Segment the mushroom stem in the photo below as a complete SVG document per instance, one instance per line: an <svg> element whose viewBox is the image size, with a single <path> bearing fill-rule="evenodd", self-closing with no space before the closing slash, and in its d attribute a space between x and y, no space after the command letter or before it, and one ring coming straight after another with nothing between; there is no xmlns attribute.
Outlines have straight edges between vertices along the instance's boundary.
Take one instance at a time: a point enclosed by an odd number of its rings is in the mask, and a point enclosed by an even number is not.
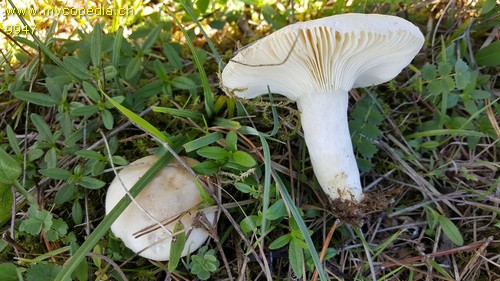
<svg viewBox="0 0 500 281"><path fill-rule="evenodd" d="M359 172L354 154L349 130L347 117L348 101L348 92L340 89L335 91L314 93L301 97L297 102L298 108L301 112L301 120L305 138L314 171L320 185L326 194L328 194L331 200L339 199L342 201L349 201L360 202L363 197Z"/></svg>

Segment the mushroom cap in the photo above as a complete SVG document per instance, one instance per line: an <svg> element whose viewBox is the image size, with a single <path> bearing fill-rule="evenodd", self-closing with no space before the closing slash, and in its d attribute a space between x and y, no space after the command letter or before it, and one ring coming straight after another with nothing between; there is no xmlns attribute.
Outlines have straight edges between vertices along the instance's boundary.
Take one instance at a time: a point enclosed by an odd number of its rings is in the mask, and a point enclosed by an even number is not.
<svg viewBox="0 0 500 281"><path fill-rule="evenodd" d="M138 204L159 222L174 218L181 215L180 219L185 229L190 228L197 213L195 206L203 202L196 184L195 180L189 172L178 163L173 162L164 167L148 184L135 199ZM121 239L128 248L146 258L159 261L169 260L172 239L171 235L161 228L139 237L135 238L133 234L149 226L157 226L156 222L147 215L132 201L129 205L110 227L115 236ZM117 174L128 191L146 172L158 159L156 156L147 156L129 164ZM110 212L113 208L126 194L122 184L116 176L108 188L106 199L106 215ZM193 228L187 240L182 257L196 250L205 242L209 235L203 229ZM213 224L215 220L215 211L204 211L208 221ZM178 219L164 226L173 233L174 228ZM195 165L198 161L188 158L183 159L190 165ZM191 209L192 207L194 211L182 213Z"/></svg>
<svg viewBox="0 0 500 281"><path fill-rule="evenodd" d="M424 37L415 25L399 17L375 14L358 14L352 13L332 16L310 21L289 25L243 48L231 59L222 72L222 85L237 96L244 98L251 98L268 93L268 85L273 93L278 93L297 101L304 95L316 92L347 91L354 87L364 87L378 84L391 80L413 59L423 45Z"/></svg>

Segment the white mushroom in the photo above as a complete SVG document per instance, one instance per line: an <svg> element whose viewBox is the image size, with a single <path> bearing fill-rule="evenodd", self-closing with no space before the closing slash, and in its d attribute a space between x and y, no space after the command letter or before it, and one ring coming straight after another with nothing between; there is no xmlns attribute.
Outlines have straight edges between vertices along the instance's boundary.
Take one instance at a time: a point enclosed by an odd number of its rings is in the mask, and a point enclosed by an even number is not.
<svg viewBox="0 0 500 281"><path fill-rule="evenodd" d="M285 27L241 50L231 59L222 72L222 85L226 91L242 98L250 99L268 93L268 86L272 93L281 94L297 102L298 108L301 112L301 122L313 169L320 185L332 200L359 202L363 197L359 173L351 142L347 116L349 90L354 87L364 87L383 83L395 77L414 57L423 45L424 37L417 27L404 19L392 16L372 14L343 14L291 25Z"/></svg>
<svg viewBox="0 0 500 281"><path fill-rule="evenodd" d="M128 248L146 258L159 261L169 260L172 234L179 218L186 230L192 227L193 221L197 213L197 207L203 202L196 184L195 180L190 173L178 163L170 163L155 176L128 207L122 213L112 225L111 229L115 236L121 239ZM148 156L131 163L119 172L108 188L106 199L106 215L110 212L113 208L126 194L125 187L128 191L146 172L158 159L156 156ZM203 229L193 228L190 233L182 254L184 256L196 250L205 242L209 235ZM138 238L136 233L150 226L158 226L157 222L166 222L170 222L163 228L159 228ZM209 222L213 224L215 219L215 211L204 212ZM188 165L193 165L198 162L194 159L184 158Z"/></svg>

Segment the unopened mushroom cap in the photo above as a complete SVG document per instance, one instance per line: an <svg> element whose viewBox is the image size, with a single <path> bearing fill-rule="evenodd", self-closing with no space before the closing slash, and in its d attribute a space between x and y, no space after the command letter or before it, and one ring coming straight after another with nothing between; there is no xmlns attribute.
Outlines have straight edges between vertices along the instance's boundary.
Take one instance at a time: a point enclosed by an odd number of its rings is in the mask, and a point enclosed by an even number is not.
<svg viewBox="0 0 500 281"><path fill-rule="evenodd" d="M342 14L289 25L241 49L225 67L222 74L222 85L240 97L251 98L268 93L268 85L272 92L282 94L293 100L297 100L308 93L330 92L340 90L347 91L354 87L363 87L383 83L395 77L414 57L423 45L424 37L415 25L399 17L374 14Z"/></svg>
<svg viewBox="0 0 500 281"><path fill-rule="evenodd" d="M153 217L160 222L180 216L181 220L185 229L190 228L197 213L197 206L203 202L193 176L179 164L175 162L164 167L148 184L136 198L137 203ZM137 238L133 234L150 226L157 226L156 222L149 217L132 201L112 225L111 229L115 236L121 239L128 248L142 256L149 259L161 261L169 260L172 237L168 232L160 228ZM113 208L126 194L122 184L128 190L135 184L158 159L154 156L148 156L131 163L117 174L121 180L116 177L108 188L106 199L106 215L110 212ZM205 242L209 235L203 229L193 228L187 240L182 257L196 250ZM204 213L211 224L215 219L215 211ZM177 220L164 226L173 233ZM197 160L186 158L185 161L190 165L196 164Z"/></svg>

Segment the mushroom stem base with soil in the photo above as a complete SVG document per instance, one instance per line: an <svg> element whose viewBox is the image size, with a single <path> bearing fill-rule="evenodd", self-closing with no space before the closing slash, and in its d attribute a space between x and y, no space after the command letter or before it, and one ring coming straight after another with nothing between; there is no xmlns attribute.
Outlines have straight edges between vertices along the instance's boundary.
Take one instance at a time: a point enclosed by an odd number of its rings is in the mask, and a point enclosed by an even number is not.
<svg viewBox="0 0 500 281"><path fill-rule="evenodd" d="M360 202L363 198L359 172L353 150L347 119L348 100L349 96L346 90L332 91L311 94L302 96L297 102L298 108L301 112L301 120L305 138L314 171L320 185L326 194L333 200Z"/></svg>

